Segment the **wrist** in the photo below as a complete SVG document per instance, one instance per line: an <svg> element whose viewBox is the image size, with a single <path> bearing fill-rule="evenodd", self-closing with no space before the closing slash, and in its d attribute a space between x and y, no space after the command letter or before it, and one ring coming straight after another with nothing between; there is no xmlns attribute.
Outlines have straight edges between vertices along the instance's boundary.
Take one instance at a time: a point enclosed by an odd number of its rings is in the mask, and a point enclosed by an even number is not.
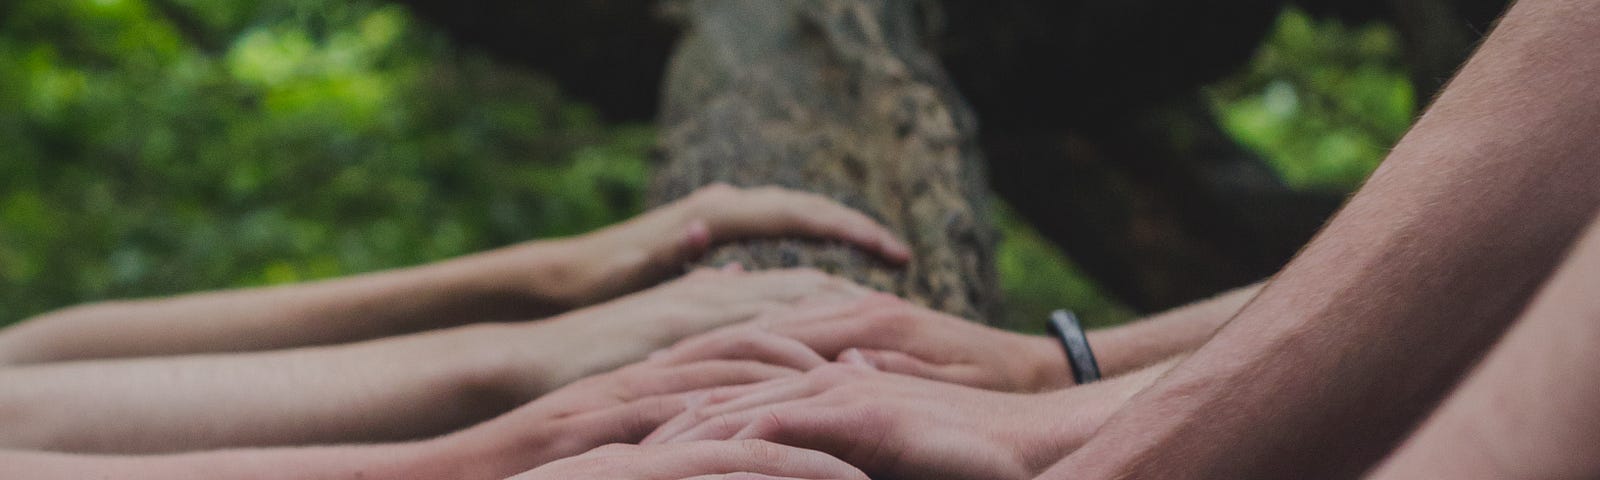
<svg viewBox="0 0 1600 480"><path fill-rule="evenodd" d="M633 262L627 252L604 248L592 233L580 236L527 242L464 258L461 262L473 265L467 269L475 290L482 296L497 298L513 298L530 309L546 315L552 315L584 307L616 296L614 282L633 278L628 272L628 264Z"/></svg>
<svg viewBox="0 0 1600 480"><path fill-rule="evenodd" d="M1020 413L1005 437L1014 443L1012 447L1021 463L1034 475L1040 474L1083 445L1088 439L1116 410L1117 404L1106 398L1105 392L1096 392L1105 381L1092 386L1078 387L1049 392L1021 395L1023 405L1011 410Z"/></svg>
<svg viewBox="0 0 1600 480"><path fill-rule="evenodd" d="M1026 382L1034 392L1054 391L1076 385L1064 350L1059 341L1053 337L1034 335L1025 335L1022 342L1019 342L1020 350L1026 354L1021 356L1029 360L1023 368L1025 372L1023 378L1030 379Z"/></svg>

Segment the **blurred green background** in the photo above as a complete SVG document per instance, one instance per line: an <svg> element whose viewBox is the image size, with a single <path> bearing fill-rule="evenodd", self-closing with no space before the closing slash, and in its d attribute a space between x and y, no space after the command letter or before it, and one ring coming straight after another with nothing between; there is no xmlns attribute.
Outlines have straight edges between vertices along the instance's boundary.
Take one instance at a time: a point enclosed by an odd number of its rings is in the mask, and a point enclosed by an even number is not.
<svg viewBox="0 0 1600 480"><path fill-rule="evenodd" d="M0 21L0 326L63 306L96 300L310 280L420 263L535 238L583 232L639 213L653 131L647 124L606 124L591 108L569 99L544 75L504 65L456 44L397 5L370 1L14 0ZM1297 188L1348 191L1358 185L1413 118L1416 109L1394 30L1383 24L1349 26L1286 10L1248 68L1206 89L1211 107L1230 135L1265 156L1288 183ZM1012 324L1035 324L1049 308L1072 307L1094 324L1114 324L1135 314L1079 274L1057 249L1000 206L1005 234L998 261Z"/></svg>

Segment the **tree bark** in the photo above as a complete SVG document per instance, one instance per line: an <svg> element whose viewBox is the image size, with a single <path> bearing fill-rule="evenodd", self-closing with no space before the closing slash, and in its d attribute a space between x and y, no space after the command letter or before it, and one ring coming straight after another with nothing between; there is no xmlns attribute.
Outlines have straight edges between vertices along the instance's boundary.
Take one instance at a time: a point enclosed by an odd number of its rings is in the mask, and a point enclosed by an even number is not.
<svg viewBox="0 0 1600 480"><path fill-rule="evenodd" d="M812 266L900 295L933 308L972 319L998 322L999 297L993 256L996 242L973 114L950 83L920 33L923 14L915 0L693 0L672 5L686 29L668 66L660 112L660 164L650 197L654 203L666 202L714 181L742 185L779 185L821 193L870 214L904 237L916 256L905 269L890 268L865 254L843 246L793 240L753 241L717 248L704 260L711 264L736 261L753 268Z"/></svg>

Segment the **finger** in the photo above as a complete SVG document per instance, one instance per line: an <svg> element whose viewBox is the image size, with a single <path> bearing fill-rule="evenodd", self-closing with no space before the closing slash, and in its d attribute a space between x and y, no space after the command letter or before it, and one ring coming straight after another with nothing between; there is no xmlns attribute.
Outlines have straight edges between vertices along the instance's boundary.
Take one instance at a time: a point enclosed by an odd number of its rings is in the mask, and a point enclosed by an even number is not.
<svg viewBox="0 0 1600 480"><path fill-rule="evenodd" d="M869 480L861 471L838 459L820 452L785 446L758 440L733 442L699 442L641 447L642 456L632 459L641 469L647 468L651 475L642 478L653 480L676 480L698 476L735 473L758 474L765 477L743 477L748 478L783 478Z"/></svg>
<svg viewBox="0 0 1600 480"><path fill-rule="evenodd" d="M681 393L650 397L576 416L566 420L574 426L567 431L572 432L564 441L553 442L541 453L552 459L563 458L581 453L597 446L615 443L636 443L661 425L685 411L688 407L692 394Z"/></svg>
<svg viewBox="0 0 1600 480"><path fill-rule="evenodd" d="M739 472L735 473L695 476L685 480L807 480L794 477L779 477L761 474L746 472Z"/></svg>
<svg viewBox="0 0 1600 480"><path fill-rule="evenodd" d="M712 416L668 438L663 439L660 443L674 443L719 440L729 440L772 413L774 409L793 406L786 403L781 403L774 405L722 415Z"/></svg>
<svg viewBox="0 0 1600 480"><path fill-rule="evenodd" d="M750 321L750 325L777 332L781 332L783 328L795 324L802 324L824 322L837 319L859 308L860 299L854 299L840 302L833 298L824 297L820 298L808 298L796 304L791 308L783 308L770 310L759 315Z"/></svg>
<svg viewBox="0 0 1600 480"><path fill-rule="evenodd" d="M865 296L873 291L845 279L810 268L791 268L760 271L740 280L738 290L760 292L764 298L779 299L789 303L796 303L809 297L823 293L831 293L852 296Z"/></svg>
<svg viewBox="0 0 1600 480"><path fill-rule="evenodd" d="M646 437L642 442L648 444L672 442L686 431L695 429L715 417L762 406L811 396L814 390L808 382L794 381L797 379L779 379L737 388L724 389L720 392L713 391L700 398L696 405L660 426L657 430Z"/></svg>
<svg viewBox="0 0 1600 480"><path fill-rule="evenodd" d="M944 365L936 365L898 351L850 348L843 351L838 357L838 362L864 366L886 372L895 373L936 380L942 380L945 374Z"/></svg>
<svg viewBox="0 0 1600 480"><path fill-rule="evenodd" d="M722 386L751 384L778 378L791 377L803 372L803 370L757 361L738 359L713 359L703 361L689 362L664 368L639 369L638 373L624 382L627 392L622 400L629 400L651 396L699 390Z"/></svg>
<svg viewBox="0 0 1600 480"><path fill-rule="evenodd" d="M658 355L653 355L649 362L662 365L674 365L707 360L750 360L804 371L828 363L826 359L799 341L752 328L734 328L717 331L685 340Z"/></svg>
<svg viewBox="0 0 1600 480"><path fill-rule="evenodd" d="M884 226L867 216L823 196L775 188L763 188L746 191L744 195L721 197L722 203L706 206L706 217L714 242L761 236L800 235L813 238L842 240L879 255L892 262L903 263L911 258L911 249Z"/></svg>

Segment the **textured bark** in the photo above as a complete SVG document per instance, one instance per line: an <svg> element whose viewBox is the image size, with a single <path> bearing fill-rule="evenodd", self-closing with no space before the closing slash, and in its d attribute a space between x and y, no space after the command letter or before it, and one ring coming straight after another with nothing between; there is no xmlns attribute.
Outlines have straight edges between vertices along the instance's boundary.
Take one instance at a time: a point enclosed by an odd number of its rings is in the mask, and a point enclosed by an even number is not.
<svg viewBox="0 0 1600 480"><path fill-rule="evenodd" d="M891 269L855 249L795 240L755 241L719 248L706 258L709 264L737 261L756 268L815 266L965 318L995 320L999 303L993 256L996 236L988 215L989 204L972 112L950 85L918 30L922 15L914 0L695 0L674 5L686 29L668 68L661 114L660 165L650 198L663 203L714 181L748 186L774 184L822 193L874 216L908 240L916 256L906 269Z"/></svg>
<svg viewBox="0 0 1600 480"><path fill-rule="evenodd" d="M1288 258L1342 199L1337 195L1291 191L1270 175L1261 160L1218 132L1214 117L1196 107L1198 88L1245 65L1283 7L1292 5L1352 24L1390 20L1400 30L1421 103L1426 101L1458 65L1508 0L1229 0L1215 3L1178 0L1123 0L1103 3L1080 0L922 0L916 4L938 7L908 14L908 21L927 19L935 51L960 91L983 117L980 137L992 171L993 187L1031 224L1065 251L1112 295L1145 312L1173 306L1270 273ZM691 4L670 2L660 9L653 0L479 0L469 9L447 0L403 0L462 40L553 76L570 93L594 104L610 119L643 119L656 112L657 85L677 29L658 20L657 11L668 10L692 25L704 14ZM828 35L826 18L792 12L782 28ZM743 40L776 42L781 35L746 31ZM749 30L771 18L734 25ZM743 8L794 9L790 6L754 5ZM733 45L746 54L756 47Z"/></svg>

